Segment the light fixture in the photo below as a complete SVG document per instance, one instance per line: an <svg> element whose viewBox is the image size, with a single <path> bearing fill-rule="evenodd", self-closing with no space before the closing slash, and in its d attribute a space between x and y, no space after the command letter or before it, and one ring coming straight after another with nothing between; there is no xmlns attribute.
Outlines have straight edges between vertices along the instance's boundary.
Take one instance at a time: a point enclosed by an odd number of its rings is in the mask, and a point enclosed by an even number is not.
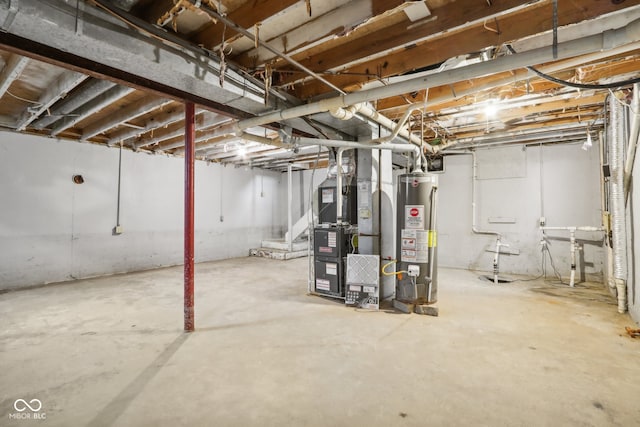
<svg viewBox="0 0 640 427"><path fill-rule="evenodd" d="M582 147L582 149L586 151L590 149L592 146L592 140L590 132L587 132L587 138L583 144Z"/></svg>
<svg viewBox="0 0 640 427"><path fill-rule="evenodd" d="M493 100L489 100L485 105L484 108L485 116L488 117L495 117L496 114L498 110L498 106L497 101Z"/></svg>
<svg viewBox="0 0 640 427"><path fill-rule="evenodd" d="M246 148L245 146L241 146L238 150L238 154L242 157L244 158L246 155Z"/></svg>

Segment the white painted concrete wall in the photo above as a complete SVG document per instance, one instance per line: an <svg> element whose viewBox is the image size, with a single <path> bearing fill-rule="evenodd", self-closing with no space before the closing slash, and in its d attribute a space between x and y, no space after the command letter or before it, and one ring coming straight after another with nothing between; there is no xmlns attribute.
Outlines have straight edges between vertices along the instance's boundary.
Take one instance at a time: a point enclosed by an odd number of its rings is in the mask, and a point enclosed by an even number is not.
<svg viewBox="0 0 640 427"><path fill-rule="evenodd" d="M598 150L594 148L588 151L581 150L581 145L557 145L542 147L528 147L524 153L522 177L500 178L499 170L493 178L479 180L477 186L477 224L480 229L494 230L503 234L503 241L519 251L520 255L500 256L500 273L537 275L541 274L541 252L539 243L542 236L538 226L539 217L544 214L547 226L600 226L601 220L599 176L600 171ZM447 156L445 160L445 172L440 174L438 220L439 265L485 271L492 271L493 253L486 251L494 248L496 240L493 236L476 235L472 233L471 200L472 160L471 155ZM578 259L578 270L587 275L602 273L605 256L602 246L602 233L578 233L578 237L585 246ZM568 277L570 269L569 235L565 232L547 232L552 256L556 266L563 276ZM513 176L508 167L502 168L501 161L515 161L507 149L494 149L489 152L495 161L491 168L503 169L504 175ZM514 218L515 224L501 224L489 223L489 218ZM542 185L544 197L541 199L541 157L542 161ZM554 275L548 262L547 274ZM542 212L541 201L545 207Z"/></svg>
<svg viewBox="0 0 640 427"><path fill-rule="evenodd" d="M183 260L183 200L184 166L183 159L123 151L122 175L121 224L124 230L123 235L113 236L112 230L116 223L118 150L94 145L52 140L39 137L0 132L0 289L62 281L78 278L181 264ZM247 255L250 248L259 246L262 239L282 235L286 222L286 207L280 203L283 175L256 169L250 170L196 162L196 223L195 248L196 262ZM85 184L77 185L72 182L73 174L83 174Z"/></svg>

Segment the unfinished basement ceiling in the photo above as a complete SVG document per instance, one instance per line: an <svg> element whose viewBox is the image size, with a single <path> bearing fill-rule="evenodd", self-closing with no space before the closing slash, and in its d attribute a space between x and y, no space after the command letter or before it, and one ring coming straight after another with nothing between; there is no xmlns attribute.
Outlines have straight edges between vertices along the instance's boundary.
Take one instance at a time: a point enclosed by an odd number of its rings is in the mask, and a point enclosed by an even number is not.
<svg viewBox="0 0 640 427"><path fill-rule="evenodd" d="M640 77L640 35L634 21L640 18L640 0L525 1L501 0L259 0L152 1L148 0L40 1L1 2L0 8L0 126L5 129L155 153L183 155L184 99L197 103L196 152L200 160L286 171L288 163L299 169L327 166L328 150L296 145L296 137L355 140L370 137L371 125L387 127L410 110L406 133L424 141L426 152L446 153L459 148L500 144L572 143L584 141L588 132L595 137L603 125L605 97L619 84ZM358 113L343 121L321 108L304 115L281 115L281 119L245 126L254 117L359 92L375 94L379 87L393 87L417 78L425 82L424 88L366 99L379 115L366 117ZM596 86L571 87L539 76L521 65L503 66L506 58L540 49L548 55L533 55L527 64L562 81ZM602 46L576 56L563 49L563 42L602 36ZM609 31L627 26L627 30L608 37Z"/></svg>

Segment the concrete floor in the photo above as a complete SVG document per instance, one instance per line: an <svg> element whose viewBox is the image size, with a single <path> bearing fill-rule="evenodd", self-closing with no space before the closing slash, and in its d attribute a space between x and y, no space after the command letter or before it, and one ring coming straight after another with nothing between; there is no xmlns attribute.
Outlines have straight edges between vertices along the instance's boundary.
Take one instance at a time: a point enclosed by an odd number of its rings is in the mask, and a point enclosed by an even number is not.
<svg viewBox="0 0 640 427"><path fill-rule="evenodd" d="M182 334L182 271L179 267L82 281L0 294L0 425L81 426L546 426L640 426L640 341L627 337L623 328L634 324L627 315L617 315L615 303L596 285L573 289L536 282L519 282L494 286L468 271L440 269L440 317L359 311L322 298L306 295L307 258L285 261L245 258L197 265L196 333ZM40 399L45 420L10 420L16 399Z"/></svg>

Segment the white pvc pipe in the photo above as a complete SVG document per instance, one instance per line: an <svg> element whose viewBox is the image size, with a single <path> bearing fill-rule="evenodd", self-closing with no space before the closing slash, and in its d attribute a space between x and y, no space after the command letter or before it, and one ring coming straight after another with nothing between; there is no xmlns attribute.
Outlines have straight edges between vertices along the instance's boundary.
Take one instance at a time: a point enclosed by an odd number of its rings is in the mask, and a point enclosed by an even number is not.
<svg viewBox="0 0 640 427"><path fill-rule="evenodd" d="M294 137L291 142L295 144L304 145L316 145L339 148L342 147L360 149L375 149L388 150L396 152L410 152L414 153L416 159L420 159L420 147L412 144L394 143L382 143L376 144L369 141L349 141L339 140L319 139L303 137Z"/></svg>
<svg viewBox="0 0 640 427"><path fill-rule="evenodd" d="M288 231L287 235L288 237L287 241L289 252L293 252L293 235L292 230L293 226L292 209L292 194L293 190L292 169L292 165L290 162L287 166L287 185L288 192L287 197L288 215L287 219L288 219L287 227L288 225Z"/></svg>
<svg viewBox="0 0 640 427"><path fill-rule="evenodd" d="M368 104L360 104L361 106L358 112L362 115L370 119L384 127L393 131L394 137L398 135L415 144L421 146L423 145L422 137L418 137L417 135L411 133L406 129L404 128L404 124L411 114L413 112L421 108L417 106L408 109L399 123L397 125L394 121L379 113ZM434 152L433 148L429 144L428 147L429 151Z"/></svg>
<svg viewBox="0 0 640 427"><path fill-rule="evenodd" d="M551 230L566 230L571 232L574 231L593 231L591 232L600 231L604 231L604 227L600 226L543 226L539 228L546 231Z"/></svg>
<svg viewBox="0 0 640 427"><path fill-rule="evenodd" d="M569 286L574 287L575 280L576 266L576 247L575 230L570 230L570 254L571 264L570 281Z"/></svg>
<svg viewBox="0 0 640 427"><path fill-rule="evenodd" d="M508 247L509 245L501 242L501 236L499 233L497 236L496 245L496 249L494 257L493 265L494 275L494 284L498 284L499 282L499 260L500 248L503 246Z"/></svg>
<svg viewBox="0 0 640 427"><path fill-rule="evenodd" d="M501 234L495 231L485 230L481 230L477 227L476 220L476 192L477 170L477 160L476 151L471 151L472 159L472 231L474 234L485 235L492 235L496 236L496 249L493 262L494 284L498 284L499 263L500 246L509 246L501 243Z"/></svg>
<svg viewBox="0 0 640 427"><path fill-rule="evenodd" d="M348 120L359 114L364 117L371 120L388 129L392 130L392 134L374 141L379 142L389 142L399 135L412 143L420 146L424 145L422 139L408 130L404 128L404 125L412 113L423 108L423 105L418 106L417 104L407 109L398 123L377 112L369 103L358 103L345 107L338 107L328 111L332 116L341 120ZM433 147L428 146L429 151L434 152Z"/></svg>
<svg viewBox="0 0 640 427"><path fill-rule="evenodd" d="M574 287L575 282L576 264L576 253L579 249L579 245L576 241L575 235L576 231L596 232L599 231L601 232L605 230L603 226L542 226L539 228L543 231L569 231L570 235L570 258L571 262L570 277L569 287Z"/></svg>
<svg viewBox="0 0 640 427"><path fill-rule="evenodd" d="M472 231L474 234L493 235L497 237L499 242L501 236L499 232L486 230L481 230L477 227L476 218L476 192L477 170L477 162L476 151L471 151L472 159Z"/></svg>

